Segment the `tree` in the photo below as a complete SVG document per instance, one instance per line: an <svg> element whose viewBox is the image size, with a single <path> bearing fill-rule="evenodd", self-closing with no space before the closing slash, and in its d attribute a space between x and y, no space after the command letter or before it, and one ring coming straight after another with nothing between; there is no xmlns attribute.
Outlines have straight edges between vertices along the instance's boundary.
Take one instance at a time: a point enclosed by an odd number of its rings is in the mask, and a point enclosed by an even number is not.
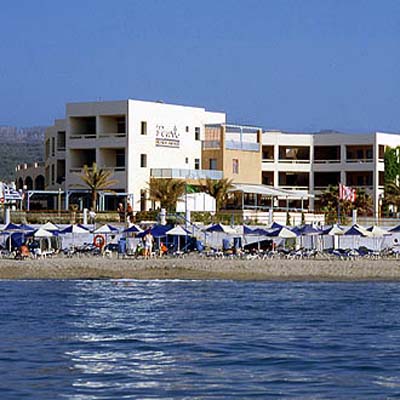
<svg viewBox="0 0 400 400"><path fill-rule="evenodd" d="M398 209L400 205L400 190L399 186L400 168L400 147L392 148L388 147L385 151L384 156L384 166L385 170L384 177L384 193L382 207L383 214L387 214L389 210L389 206L392 205Z"/></svg>
<svg viewBox="0 0 400 400"><path fill-rule="evenodd" d="M368 194L362 189L356 189L356 199L354 203L351 203L351 209L356 209L358 214L358 215L363 216L371 215L373 211L373 206L372 197Z"/></svg>
<svg viewBox="0 0 400 400"><path fill-rule="evenodd" d="M208 177L203 185L202 183L202 190L210 195L216 199L216 211L218 212L222 207L226 200L228 192L233 186L231 179L224 178L217 180L213 180Z"/></svg>
<svg viewBox="0 0 400 400"><path fill-rule="evenodd" d="M398 209L400 206L400 188L399 183L395 180L388 182L385 185L385 190L384 195L385 203L388 205L393 205Z"/></svg>
<svg viewBox="0 0 400 400"><path fill-rule="evenodd" d="M371 213L373 209L372 206L372 198L363 189L356 189L356 199L354 203L346 200L339 200L339 193L338 186L334 186L330 185L327 190L320 195L320 200L321 208L326 214L325 218L327 223L334 223L338 221L338 206L340 201L340 206L341 222L346 223L348 216L353 209L357 209L359 215L367 215Z"/></svg>
<svg viewBox="0 0 400 400"><path fill-rule="evenodd" d="M185 194L185 188L186 184L184 180L176 179L159 179L153 178L148 182L149 192L149 198L154 201L159 202L161 207L166 209L168 211L174 211L176 208L176 204L179 198Z"/></svg>
<svg viewBox="0 0 400 400"><path fill-rule="evenodd" d="M119 182L116 180L111 179L112 173L114 172L102 169L98 169L97 164L93 163L91 168L84 164L83 173L79 176L84 183L86 187L89 187L91 194L91 206L92 210L96 210L98 191L113 192L109 188Z"/></svg>

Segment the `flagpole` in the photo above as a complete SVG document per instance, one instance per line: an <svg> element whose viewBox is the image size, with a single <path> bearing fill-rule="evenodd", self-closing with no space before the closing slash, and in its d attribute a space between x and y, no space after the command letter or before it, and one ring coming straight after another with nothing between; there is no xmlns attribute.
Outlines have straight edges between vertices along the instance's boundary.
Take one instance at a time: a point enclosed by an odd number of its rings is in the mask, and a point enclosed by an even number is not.
<svg viewBox="0 0 400 400"><path fill-rule="evenodd" d="M338 220L337 222L339 226L340 224L340 201L342 196L341 195L341 191L342 187L341 189L342 184L340 183L339 182L338 191L339 189L338 198L338 211L337 209L338 215Z"/></svg>

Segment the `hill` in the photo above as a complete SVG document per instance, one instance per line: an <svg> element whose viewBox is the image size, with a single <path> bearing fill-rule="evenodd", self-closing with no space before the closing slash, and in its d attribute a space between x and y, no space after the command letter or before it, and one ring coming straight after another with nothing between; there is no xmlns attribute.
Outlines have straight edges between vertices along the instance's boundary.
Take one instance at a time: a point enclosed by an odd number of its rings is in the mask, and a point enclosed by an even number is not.
<svg viewBox="0 0 400 400"><path fill-rule="evenodd" d="M17 164L20 164L25 162L30 163L44 160L44 139L46 127L35 127L21 128L10 126L0 126L0 181L13 181L15 178L15 168Z"/></svg>

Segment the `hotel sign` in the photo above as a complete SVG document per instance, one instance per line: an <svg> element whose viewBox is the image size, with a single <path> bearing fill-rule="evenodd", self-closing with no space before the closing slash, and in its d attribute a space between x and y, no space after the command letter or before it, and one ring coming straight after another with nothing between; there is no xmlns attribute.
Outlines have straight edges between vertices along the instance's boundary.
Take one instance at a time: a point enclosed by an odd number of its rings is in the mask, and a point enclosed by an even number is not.
<svg viewBox="0 0 400 400"><path fill-rule="evenodd" d="M163 147L178 148L180 147L180 135L177 129L176 125L171 129L166 129L164 125L156 125L156 134L155 145L159 147Z"/></svg>

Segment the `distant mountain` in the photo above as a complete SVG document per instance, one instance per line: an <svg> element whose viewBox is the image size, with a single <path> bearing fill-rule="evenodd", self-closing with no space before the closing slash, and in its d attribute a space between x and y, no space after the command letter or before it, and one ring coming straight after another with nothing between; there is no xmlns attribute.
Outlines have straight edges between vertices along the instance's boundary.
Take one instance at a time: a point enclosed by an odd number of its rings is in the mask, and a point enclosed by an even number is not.
<svg viewBox="0 0 400 400"><path fill-rule="evenodd" d="M13 181L15 178L15 168L17 164L25 163L30 163L44 160L44 140L46 127L39 126L35 127L20 128L12 126L0 126L0 181Z"/></svg>

